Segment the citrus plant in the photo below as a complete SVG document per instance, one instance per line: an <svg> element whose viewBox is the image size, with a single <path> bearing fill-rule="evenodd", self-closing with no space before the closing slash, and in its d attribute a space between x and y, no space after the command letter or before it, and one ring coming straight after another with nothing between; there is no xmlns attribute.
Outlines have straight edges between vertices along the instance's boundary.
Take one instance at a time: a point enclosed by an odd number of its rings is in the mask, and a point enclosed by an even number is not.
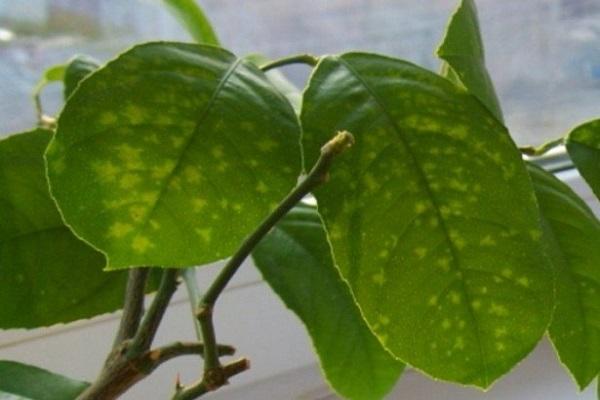
<svg viewBox="0 0 600 400"><path fill-rule="evenodd" d="M83 56L47 70L35 91L40 127L0 140L0 328L33 328L88 318L123 308L113 348L95 382L81 382L13 361L0 361L0 395L16 399L114 399L173 357L192 353L203 357L204 371L196 383L176 383L173 400L194 399L217 389L250 366L245 358L225 364L220 357L233 354L235 348L218 342L212 319L220 295L246 258L251 257L271 288L307 327L327 381L340 396L351 399L383 399L407 365L435 379L487 389L529 354L546 332L580 390L591 384L600 374L600 224L583 200L557 178L522 155L538 155L563 142L574 164L600 197L600 121L591 121L545 146L517 148L504 124L502 112L486 67L474 0L463 0L452 17L438 53L443 63L440 75L393 57L361 52L321 56L299 55L269 62L259 56L241 58L222 48L202 10L191 0L164 1L199 43L154 42L137 45L103 65ZM153 347L154 336L172 296L182 280L195 307L198 340ZM56 119L43 115L39 92L51 81L64 81L66 104ZM302 94L273 69L300 62L313 69ZM194 276L195 267L226 259L220 274L205 293L199 293ZM144 294L156 293L146 308Z"/></svg>

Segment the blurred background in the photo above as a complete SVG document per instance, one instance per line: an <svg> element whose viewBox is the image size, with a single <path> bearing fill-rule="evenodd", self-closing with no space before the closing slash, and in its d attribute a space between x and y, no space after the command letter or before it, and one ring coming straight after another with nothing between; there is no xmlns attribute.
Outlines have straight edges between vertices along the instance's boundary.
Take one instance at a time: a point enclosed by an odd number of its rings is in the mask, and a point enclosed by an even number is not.
<svg viewBox="0 0 600 400"><path fill-rule="evenodd" d="M478 4L489 67L505 112L507 124L520 144L538 144L561 135L574 125L598 115L600 98L600 0L478 0ZM257 52L273 58L300 52L322 54L353 50L362 50L383 53L406 59L436 71L439 64L433 53L442 36L448 18L457 0L304 0L300 3L295 0L203 0L202 4L215 26L224 46L240 55ZM64 62L75 53L89 54L104 62L135 43L157 39L189 40L185 33L157 0L0 0L0 134L26 129L34 124L34 114L30 99L31 89L44 69L51 65ZM61 105L59 85L44 94L47 111L56 111ZM303 67L290 67L286 71L299 86L303 85L307 70Z"/></svg>

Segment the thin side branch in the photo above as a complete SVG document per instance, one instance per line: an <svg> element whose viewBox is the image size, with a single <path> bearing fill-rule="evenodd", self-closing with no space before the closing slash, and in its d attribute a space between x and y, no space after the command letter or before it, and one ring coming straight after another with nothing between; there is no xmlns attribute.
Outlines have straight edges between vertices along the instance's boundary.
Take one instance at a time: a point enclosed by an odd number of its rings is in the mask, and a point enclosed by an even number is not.
<svg viewBox="0 0 600 400"><path fill-rule="evenodd" d="M146 351L150 348L164 314L173 295L177 288L178 283L177 280L179 271L175 269L166 269L163 273L159 287L155 296L147 312L142 321L137 333L133 338L128 350L129 355L133 357Z"/></svg>
<svg viewBox="0 0 600 400"><path fill-rule="evenodd" d="M530 156L539 156L543 155L552 149L556 147L560 146L564 144L564 139L563 137L545 143L538 147L530 146L524 146L519 148L522 154Z"/></svg>
<svg viewBox="0 0 600 400"><path fill-rule="evenodd" d="M277 68L283 66L295 64L305 64L313 67L319 62L319 58L309 54L300 54L287 57L272 61L261 66L260 65L260 69L265 72L271 69Z"/></svg>
<svg viewBox="0 0 600 400"><path fill-rule="evenodd" d="M137 331L142 317L144 306L144 297L147 278L149 272L148 268L134 268L129 271L122 316L116 337L113 346L113 350L117 347L125 340L132 338Z"/></svg>
<svg viewBox="0 0 600 400"><path fill-rule="evenodd" d="M214 305L225 288L244 261L267 233L299 202L309 193L317 187L327 181L330 167L334 159L354 143L354 137L348 132L342 131L322 147L320 157L305 178L277 207L258 227L255 231L245 239L238 250L229 260L203 297L198 305L197 317L201 328L204 344L204 375L201 381L188 388L177 386L173 400L195 399L208 391L215 390L228 383L229 374L235 372L236 375L250 365L248 361L243 359L229 366L221 366L216 345L216 337L212 318Z"/></svg>

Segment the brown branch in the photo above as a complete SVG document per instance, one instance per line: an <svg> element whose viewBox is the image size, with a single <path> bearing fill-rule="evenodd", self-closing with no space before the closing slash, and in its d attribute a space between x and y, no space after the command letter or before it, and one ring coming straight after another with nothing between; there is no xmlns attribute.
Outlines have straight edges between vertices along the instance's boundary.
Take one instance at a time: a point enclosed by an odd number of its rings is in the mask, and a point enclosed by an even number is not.
<svg viewBox="0 0 600 400"><path fill-rule="evenodd" d="M129 271L124 302L123 311L118 331L113 344L113 349L117 348L124 340L132 338L137 331L142 317L144 306L144 297L147 278L149 272L148 268L134 268Z"/></svg>

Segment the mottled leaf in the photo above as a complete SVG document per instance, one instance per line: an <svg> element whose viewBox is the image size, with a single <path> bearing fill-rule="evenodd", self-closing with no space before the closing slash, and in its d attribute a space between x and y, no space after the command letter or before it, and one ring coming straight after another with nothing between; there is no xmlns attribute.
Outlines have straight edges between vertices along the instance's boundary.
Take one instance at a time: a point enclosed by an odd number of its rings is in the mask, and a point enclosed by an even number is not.
<svg viewBox="0 0 600 400"><path fill-rule="evenodd" d="M452 16L444 38L437 51L437 55L444 61L442 68L442 75L455 82L460 82L488 108L496 117L499 121L503 122L503 117L499 102L491 79L486 68L483 43L480 32L477 12L474 0L461 0L461 4Z"/></svg>
<svg viewBox="0 0 600 400"><path fill-rule="evenodd" d="M110 269L142 265L169 266L202 265L230 255L243 239L294 186L300 169L299 124L291 106L256 67L224 50L215 47L161 42L134 47L80 83L79 87L69 99L58 121L58 130L46 154L51 190L66 221L77 234L107 255Z"/></svg>
<svg viewBox="0 0 600 400"><path fill-rule="evenodd" d="M576 128L567 136L566 147L570 156L580 173L592 189L598 199L600 199L600 120L594 120L581 125Z"/></svg>
<svg viewBox="0 0 600 400"><path fill-rule="evenodd" d="M319 153L319 146L335 131L345 129L355 134L356 143L351 150L336 159L329 182L315 193L331 242L336 262L370 325L384 345L403 361L437 378L486 388L529 353L547 328L553 304L553 283L551 271L541 247L541 229L533 190L519 153L505 129L477 100L446 80L412 64L372 54L351 53L323 58L312 77L304 97L302 116L305 165L312 165Z"/></svg>
<svg viewBox="0 0 600 400"><path fill-rule="evenodd" d="M403 364L392 357L380 344L364 322L348 288L333 263L329 245L319 217L314 207L299 205L284 218L263 240L253 253L254 261L264 278L283 301L304 323L312 339L324 373L332 387L341 395L349 399L381 399L394 385L403 368Z"/></svg>
<svg viewBox="0 0 600 400"><path fill-rule="evenodd" d="M0 328L30 328L86 318L120 308L127 274L103 272L104 259L102 255L77 239L63 223L49 194L44 171L43 153L51 137L51 131L38 130L16 135L0 140L0 233Z"/></svg>
<svg viewBox="0 0 600 400"><path fill-rule="evenodd" d="M4 361L0 360L0 400L73 400L90 385L89 383L75 380L34 366L11 361Z"/></svg>
<svg viewBox="0 0 600 400"><path fill-rule="evenodd" d="M167 8L188 32L198 43L218 46L220 44L217 36L210 22L202 9L195 0L163 0Z"/></svg>
<svg viewBox="0 0 600 400"><path fill-rule="evenodd" d="M572 374L582 390L600 373L600 223L587 206L570 188L551 174L536 166L529 164L529 171L533 181L542 215L546 223L549 240L548 252L557 272L557 288L556 306L552 323L549 329L550 337L562 361Z"/></svg>
<svg viewBox="0 0 600 400"><path fill-rule="evenodd" d="M79 82L99 67L99 63L94 59L88 56L82 55L76 56L68 63L64 72L64 98L67 99L76 88Z"/></svg>

